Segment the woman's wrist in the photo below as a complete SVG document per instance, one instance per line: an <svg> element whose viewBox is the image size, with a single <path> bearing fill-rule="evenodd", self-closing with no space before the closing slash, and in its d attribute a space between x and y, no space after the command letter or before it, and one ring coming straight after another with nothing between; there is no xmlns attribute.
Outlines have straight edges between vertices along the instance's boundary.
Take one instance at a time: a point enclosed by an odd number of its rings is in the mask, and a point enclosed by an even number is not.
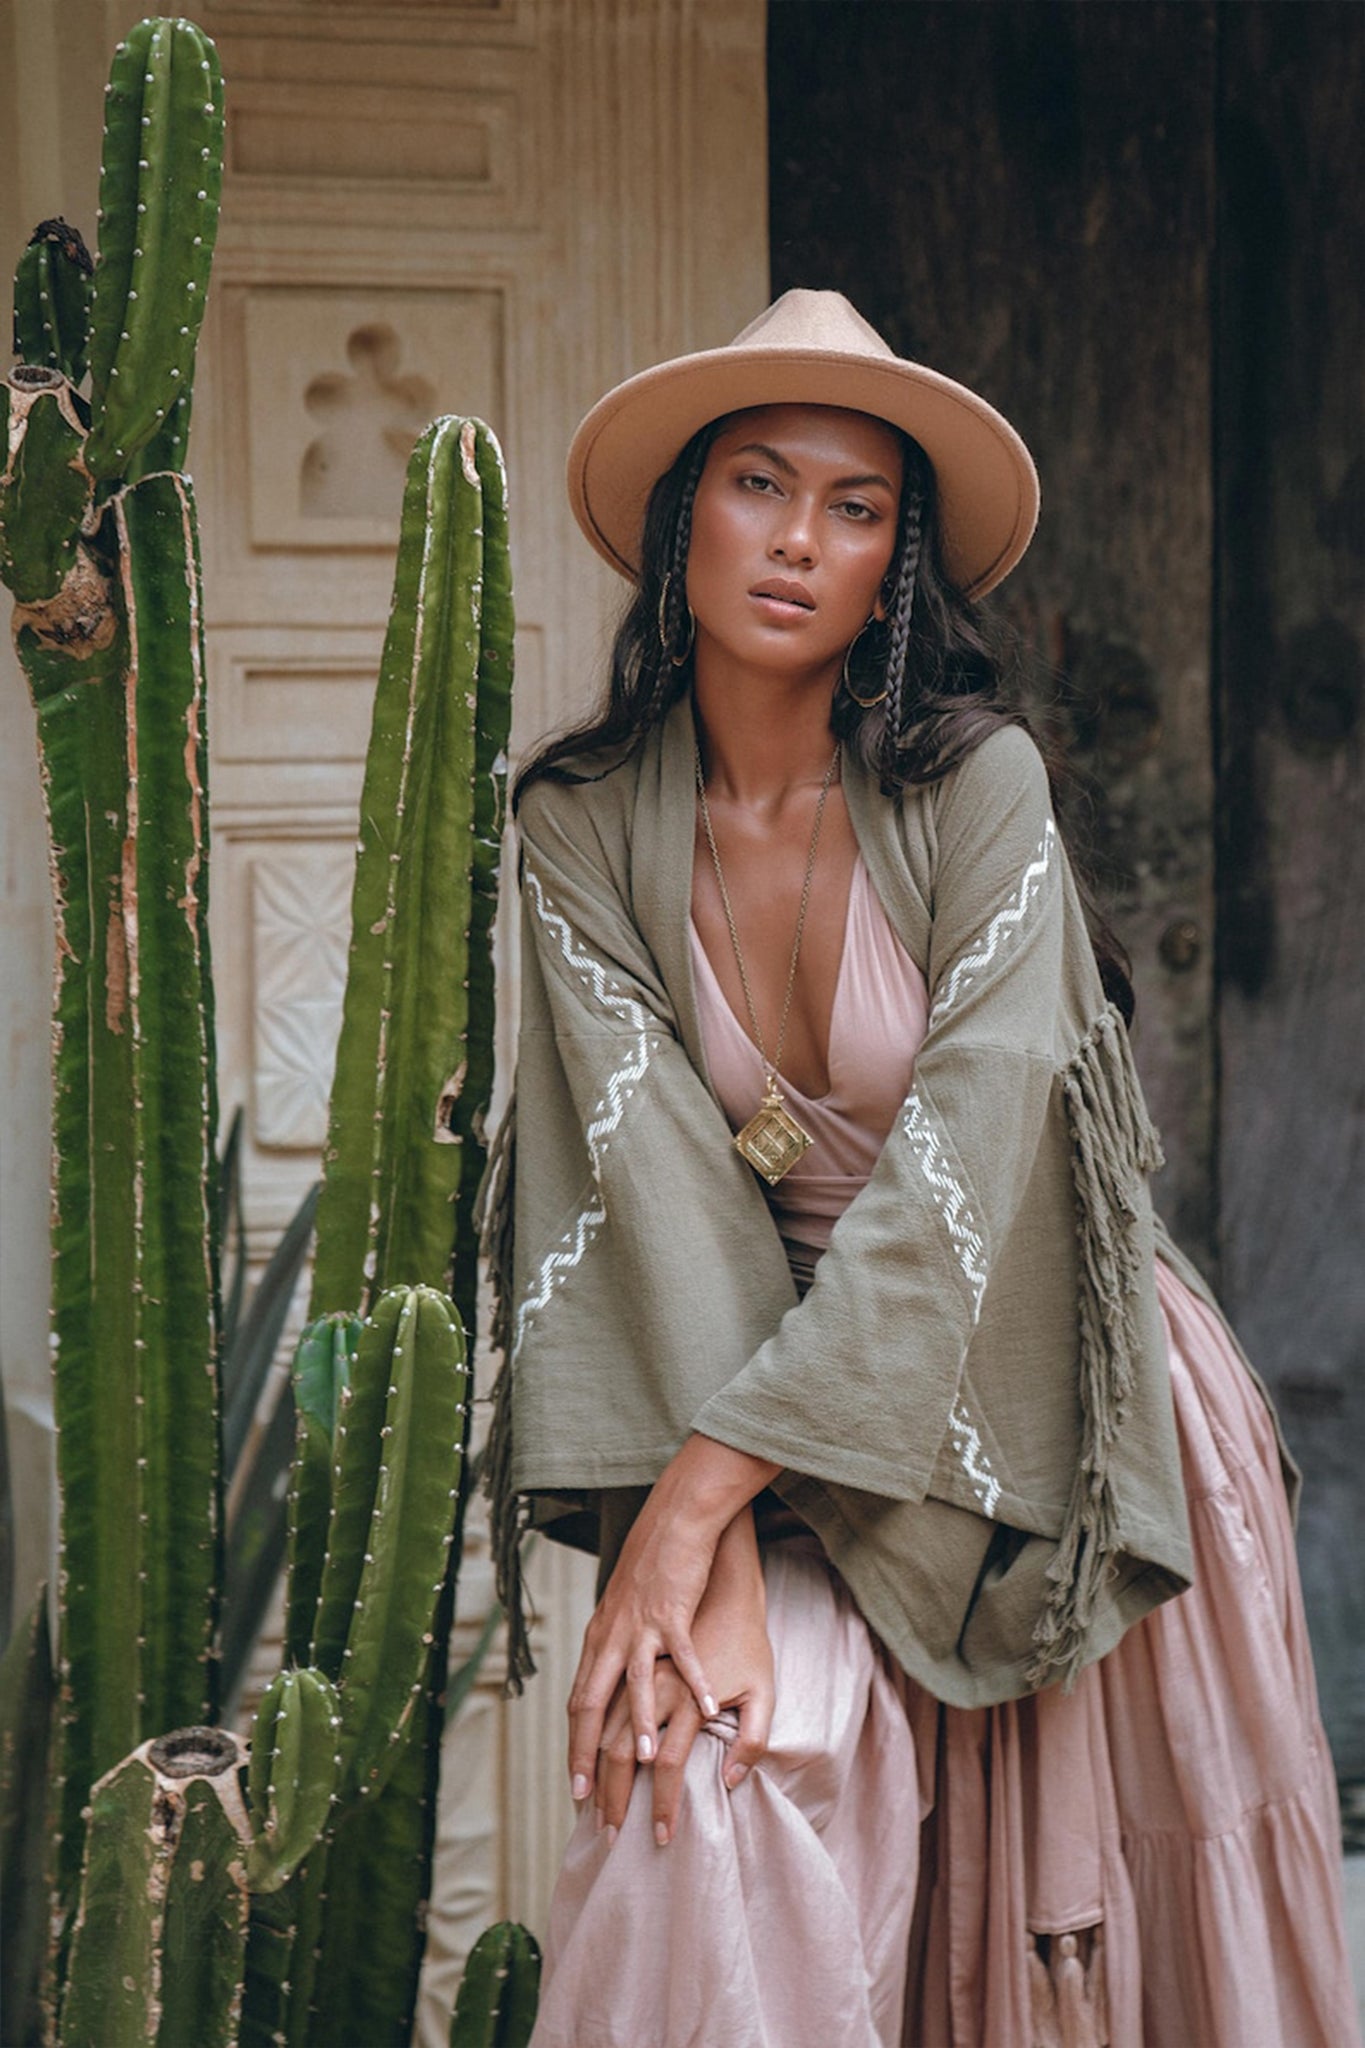
<svg viewBox="0 0 1365 2048"><path fill-rule="evenodd" d="M700 1434L692 1434L674 1457L653 1489L654 1509L674 1516L715 1549L735 1519L782 1469L778 1464L755 1457Z"/></svg>

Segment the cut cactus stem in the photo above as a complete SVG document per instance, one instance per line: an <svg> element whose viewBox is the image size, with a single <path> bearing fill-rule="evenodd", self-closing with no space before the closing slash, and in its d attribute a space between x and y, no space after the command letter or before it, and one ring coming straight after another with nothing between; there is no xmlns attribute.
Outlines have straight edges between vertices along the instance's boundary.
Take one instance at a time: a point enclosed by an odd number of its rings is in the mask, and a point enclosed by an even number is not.
<svg viewBox="0 0 1365 2048"><path fill-rule="evenodd" d="M242 1993L248 1906L246 1865L251 1836L238 1776L247 1754L235 1737L222 1729L190 1728L143 1744L97 1783L92 1792L79 1915L74 1929L58 2036L62 2048L220 2048L231 2048L237 2039Z"/></svg>

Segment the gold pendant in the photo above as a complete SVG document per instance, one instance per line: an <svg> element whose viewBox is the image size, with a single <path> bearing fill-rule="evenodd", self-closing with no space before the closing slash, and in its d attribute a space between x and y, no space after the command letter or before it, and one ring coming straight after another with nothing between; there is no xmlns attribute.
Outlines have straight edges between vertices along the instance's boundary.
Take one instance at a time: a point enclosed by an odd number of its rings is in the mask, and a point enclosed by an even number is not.
<svg viewBox="0 0 1365 2048"><path fill-rule="evenodd" d="M776 1185L810 1148L813 1140L788 1112L774 1080L770 1078L768 1091L759 1109L737 1134L733 1142L746 1161L770 1184Z"/></svg>

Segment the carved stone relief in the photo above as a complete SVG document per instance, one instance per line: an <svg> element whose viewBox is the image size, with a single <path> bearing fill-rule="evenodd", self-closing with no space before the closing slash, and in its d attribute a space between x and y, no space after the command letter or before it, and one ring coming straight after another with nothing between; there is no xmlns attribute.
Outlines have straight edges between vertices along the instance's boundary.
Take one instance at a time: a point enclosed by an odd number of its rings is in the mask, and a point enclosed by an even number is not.
<svg viewBox="0 0 1365 2048"><path fill-rule="evenodd" d="M462 411L493 419L503 415L502 296L493 290L367 292L268 288L248 293L245 316L250 545L259 548L393 548L406 460L420 431L439 411Z"/></svg>
<svg viewBox="0 0 1365 2048"><path fill-rule="evenodd" d="M254 976L252 1123L255 1145L278 1150L318 1151L326 1138L328 1102L345 984L354 847L323 844L287 847L251 862L251 891Z"/></svg>

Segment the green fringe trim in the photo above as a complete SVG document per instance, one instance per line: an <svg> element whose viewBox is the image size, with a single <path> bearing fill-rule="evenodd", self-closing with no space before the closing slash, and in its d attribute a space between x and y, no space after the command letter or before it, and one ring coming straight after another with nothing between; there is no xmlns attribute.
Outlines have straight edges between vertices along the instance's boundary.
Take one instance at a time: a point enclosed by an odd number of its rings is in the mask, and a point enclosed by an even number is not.
<svg viewBox="0 0 1365 2048"><path fill-rule="evenodd" d="M1081 1262L1079 1311L1082 1426L1081 1455L1055 1557L1047 1570L1052 1589L1033 1636L1035 1656L1025 1676L1035 1688L1060 1676L1069 1690L1082 1668L1097 1599L1118 1550L1118 1511L1110 1476L1111 1457L1122 1427L1136 1369L1137 1343L1133 1306L1142 1273L1138 1232L1140 1179L1164 1163L1159 1137L1146 1111L1121 1013L1109 1004L1064 1070L1062 1081L1071 1136Z"/></svg>
<svg viewBox="0 0 1365 2048"><path fill-rule="evenodd" d="M512 1259L514 1227L516 1109L515 1094L491 1145L473 1214L481 1251L487 1263L492 1292L491 1342L502 1361L491 1393L492 1415L483 1461L483 1489L490 1502L491 1543L497 1593L507 1621L507 1693L519 1695L536 1668L530 1645L531 1606L523 1577L521 1547L527 1524L527 1505L511 1488L513 1438L511 1341L514 1300Z"/></svg>

